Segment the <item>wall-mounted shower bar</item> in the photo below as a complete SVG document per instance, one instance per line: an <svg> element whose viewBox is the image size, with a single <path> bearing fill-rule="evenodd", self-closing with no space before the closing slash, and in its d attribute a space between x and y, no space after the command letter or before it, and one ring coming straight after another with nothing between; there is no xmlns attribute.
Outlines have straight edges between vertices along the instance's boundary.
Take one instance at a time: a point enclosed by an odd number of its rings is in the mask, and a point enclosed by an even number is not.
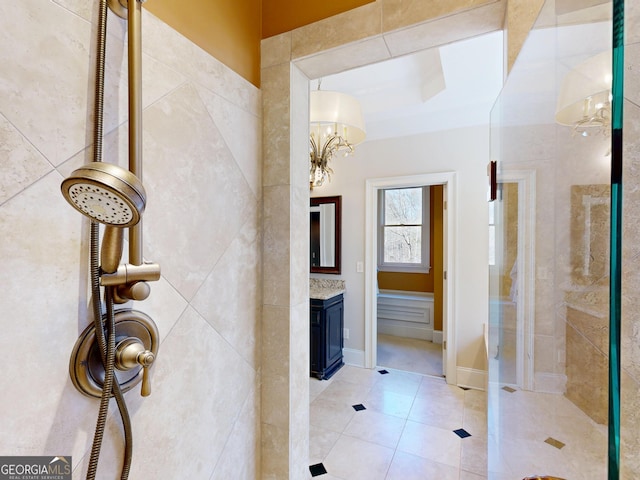
<svg viewBox="0 0 640 480"><path fill-rule="evenodd" d="M129 115L129 170L142 181L142 103L141 94L142 90L141 47L141 2L137 0L128 0L128 71ZM129 263L140 266L143 262L142 245L142 222L129 228Z"/></svg>

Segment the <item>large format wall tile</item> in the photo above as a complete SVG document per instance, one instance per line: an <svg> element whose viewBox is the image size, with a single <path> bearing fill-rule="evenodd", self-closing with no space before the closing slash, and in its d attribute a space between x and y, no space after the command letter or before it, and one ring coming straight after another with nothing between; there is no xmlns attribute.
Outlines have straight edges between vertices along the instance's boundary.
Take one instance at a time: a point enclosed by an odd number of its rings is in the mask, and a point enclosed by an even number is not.
<svg viewBox="0 0 640 480"><path fill-rule="evenodd" d="M13 196L51 170L52 166L46 160L28 141L25 137L10 124L4 116L0 115L0 205Z"/></svg>
<svg viewBox="0 0 640 480"><path fill-rule="evenodd" d="M640 383L634 378L629 375L623 370L621 374L621 401L620 422L621 426L620 431L621 442L620 446L621 458L621 474L620 478L623 480L633 480L637 478L640 471L640 457L637 453L640 446L640 436L638 432L640 428Z"/></svg>
<svg viewBox="0 0 640 480"><path fill-rule="evenodd" d="M579 332L567 324L567 389L566 396L592 419L597 423L606 424L607 420L607 386L608 358L591 344ZM585 369L586 364L589 368Z"/></svg>
<svg viewBox="0 0 640 480"><path fill-rule="evenodd" d="M227 480L232 479L254 480L260 478L261 458L260 425L260 389L258 383L249 394L235 424L232 432L222 454L219 459L214 473L210 480Z"/></svg>
<svg viewBox="0 0 640 480"><path fill-rule="evenodd" d="M209 478L242 411L245 403L253 391L256 380L255 373L214 329L192 309L188 309L180 319L169 337L163 343L152 380L152 395L146 398L138 397L136 390L127 394L137 440L134 445L131 478ZM102 449L99 478L113 478L114 467L121 463L122 443L119 439L119 419L112 418L109 423L110 439Z"/></svg>
<svg viewBox="0 0 640 480"><path fill-rule="evenodd" d="M86 20L90 22L94 11L96 11L96 7L99 2L87 2L83 0L52 0L56 3L65 8L77 14Z"/></svg>
<svg viewBox="0 0 640 480"><path fill-rule="evenodd" d="M150 15L143 12L143 170L148 199L144 220L144 259L160 263L163 278L151 284L151 295L145 302L130 302L118 308L134 308L150 315L159 326L161 346L152 373L152 396L142 399L137 388L125 394L133 421L134 451L132 478L213 478L254 480L260 476L260 419L259 338L261 242L260 91ZM0 324L5 373L0 405L7 414L0 429L0 450L7 455L73 455L75 477L84 477L99 403L77 392L68 376L70 353L80 333L92 321L88 272L88 220L69 206L60 193L60 181L74 169L93 159L93 106L97 2L27 0L0 4L0 229ZM126 22L109 12L105 95L104 160L127 166L128 155ZM122 461L122 427L113 409L103 446L98 479L116 478ZM208 278L201 297L204 318L187 302Z"/></svg>
<svg viewBox="0 0 640 480"><path fill-rule="evenodd" d="M235 162L218 129L211 119L195 88L185 85L145 111L144 128L144 152L149 160L145 169L145 184L149 194L146 228L149 256L164 259L163 270L167 278L187 299L191 299L215 264L237 234L249 215L255 208L255 198L245 178Z"/></svg>
<svg viewBox="0 0 640 480"><path fill-rule="evenodd" d="M480 8L466 11L456 15L445 16L436 20L423 23L386 34L385 39L393 56L397 56L425 49L468 38L473 35L478 35L502 29L504 6L498 2L494 2ZM417 5L417 2L411 2Z"/></svg>
<svg viewBox="0 0 640 480"><path fill-rule="evenodd" d="M20 130L52 164L57 165L85 147L85 125L88 115L89 96L91 25L52 2L39 2L35 0L26 0L22 2L3 2L0 7L0 56L2 72L0 86L0 110L8 120ZM41 25L40 30L35 34L32 25Z"/></svg>
<svg viewBox="0 0 640 480"><path fill-rule="evenodd" d="M296 62L297 67L301 69L310 79L317 79L327 75L357 67L371 64L387 60L392 57L384 37L378 36L353 44L348 44L317 55L302 59ZM354 59L358 62L354 64Z"/></svg>
<svg viewBox="0 0 640 480"><path fill-rule="evenodd" d="M489 4L501 2L494 0L455 0L447 2L441 2L437 0L424 0L420 2L416 2L411 0L384 0L383 5L383 9L384 27L386 31L393 30L412 25L416 23L430 20L441 17L447 16L470 9Z"/></svg>
<svg viewBox="0 0 640 480"><path fill-rule="evenodd" d="M155 17L145 11L142 19L145 33L143 50L148 54L167 66L187 76L192 80L208 89L217 93L241 109L257 116L261 110L260 105L261 97L260 92L257 88L247 86L247 82L241 77L187 39ZM170 44L171 48L166 47Z"/></svg>
<svg viewBox="0 0 640 480"><path fill-rule="evenodd" d="M622 256L622 317L621 336L622 344L621 357L623 369L621 377L621 411L620 415L621 431L621 479L628 480L636 479L640 470L640 459L637 454L640 443L640 411L638 403L640 396L640 305L638 294L640 286L640 270L637 263L640 258L640 224L637 213L640 208L640 142L637 141L640 130L640 98L638 94L637 72L640 67L640 49L638 43L625 45L625 96L627 100L624 105L624 131L623 210L624 214ZM626 2L625 30L628 42L640 42L637 29L640 18L640 9L636 2Z"/></svg>
<svg viewBox="0 0 640 480"><path fill-rule="evenodd" d="M237 237L233 241L218 262L193 299L192 304L214 329L230 343L249 365L256 369L260 367L260 325L257 319L261 311L261 276L260 247L261 243L259 206L256 202L253 211Z"/></svg>
<svg viewBox="0 0 640 480"><path fill-rule="evenodd" d="M261 198L262 179L261 152L261 118L239 109L219 95L203 88L198 88L199 93L213 121L219 130L234 158L258 200Z"/></svg>
<svg viewBox="0 0 640 480"><path fill-rule="evenodd" d="M360 7L297 29L292 31L292 44L291 48L292 58L299 58L322 51L360 40L382 33L381 2L373 2Z"/></svg>
<svg viewBox="0 0 640 480"><path fill-rule="evenodd" d="M0 429L0 449L8 455L36 455L56 451L63 455L73 455L77 462L85 450L92 426L95 404L73 390L68 375L69 356L75 340L86 324L86 286L83 282L86 265L78 265L82 219L66 203L59 193L60 175L52 172L3 205L0 210L0 283L3 293L0 297L0 347L4 353L3 393L0 397L0 407L6 413Z"/></svg>

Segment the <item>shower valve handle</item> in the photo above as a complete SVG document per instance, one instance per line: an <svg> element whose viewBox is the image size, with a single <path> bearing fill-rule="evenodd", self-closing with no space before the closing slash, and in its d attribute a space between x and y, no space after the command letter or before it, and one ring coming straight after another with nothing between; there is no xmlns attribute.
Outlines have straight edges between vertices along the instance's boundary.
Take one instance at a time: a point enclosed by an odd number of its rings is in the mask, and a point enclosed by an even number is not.
<svg viewBox="0 0 640 480"><path fill-rule="evenodd" d="M121 341L116 348L116 368L120 370L130 370L138 366L142 367L143 374L141 391L141 395L145 397L150 395L151 391L149 369L155 360L155 354L147 349L138 338L128 337Z"/></svg>
<svg viewBox="0 0 640 480"><path fill-rule="evenodd" d="M141 389L141 396L146 397L151 394L151 386L149 370L155 359L155 355L150 351L146 350L141 357L139 361L142 366L143 375Z"/></svg>

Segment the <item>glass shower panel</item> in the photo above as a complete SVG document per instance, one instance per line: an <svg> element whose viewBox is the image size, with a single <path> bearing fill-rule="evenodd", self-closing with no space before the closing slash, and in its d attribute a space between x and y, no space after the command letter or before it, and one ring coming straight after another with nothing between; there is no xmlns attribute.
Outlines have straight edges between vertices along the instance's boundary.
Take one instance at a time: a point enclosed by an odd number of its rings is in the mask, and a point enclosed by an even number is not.
<svg viewBox="0 0 640 480"><path fill-rule="evenodd" d="M601 64L610 67L612 28L612 2L587 0L546 1L509 75L491 114L491 160L497 161L498 196L489 206L491 249L488 344L489 352L489 456L488 461L489 479L520 479L538 474L568 479L607 479L609 319L611 168L611 142L607 86L603 94L598 70Z"/></svg>

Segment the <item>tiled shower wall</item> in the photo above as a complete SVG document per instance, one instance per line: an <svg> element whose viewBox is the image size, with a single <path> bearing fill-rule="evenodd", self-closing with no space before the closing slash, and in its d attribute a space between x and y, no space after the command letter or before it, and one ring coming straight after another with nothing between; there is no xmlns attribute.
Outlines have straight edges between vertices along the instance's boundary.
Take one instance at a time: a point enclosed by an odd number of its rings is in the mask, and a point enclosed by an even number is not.
<svg viewBox="0 0 640 480"><path fill-rule="evenodd" d="M143 12L143 180L149 197L144 217L144 253L147 260L161 263L162 280L152 283L150 299L129 306L148 313L158 325L162 342L152 373L152 396L142 399L138 389L126 393L134 429L134 455L131 478L254 479L260 476L260 360L261 268L261 92L148 13ZM0 455L73 455L74 478L84 478L99 403L76 392L68 375L69 355L78 336L91 321L88 288L88 221L67 204L60 193L60 183L69 172L92 159L93 87L97 1L74 0L2 2L0 6L0 292L0 349L3 359L1 394ZM110 13L107 51L104 160L127 165L126 23ZM103 445L98 479L117 478L122 459L122 438L117 412L113 407Z"/></svg>
<svg viewBox="0 0 640 480"><path fill-rule="evenodd" d="M637 452L640 447L640 358L640 225L639 217L640 203L640 77L640 11L639 2L625 2L625 66L624 89L625 95L623 137L624 146L623 189L622 303L621 356L622 363L621 386L621 452L622 458L621 479L630 480L640 477L640 457Z"/></svg>

